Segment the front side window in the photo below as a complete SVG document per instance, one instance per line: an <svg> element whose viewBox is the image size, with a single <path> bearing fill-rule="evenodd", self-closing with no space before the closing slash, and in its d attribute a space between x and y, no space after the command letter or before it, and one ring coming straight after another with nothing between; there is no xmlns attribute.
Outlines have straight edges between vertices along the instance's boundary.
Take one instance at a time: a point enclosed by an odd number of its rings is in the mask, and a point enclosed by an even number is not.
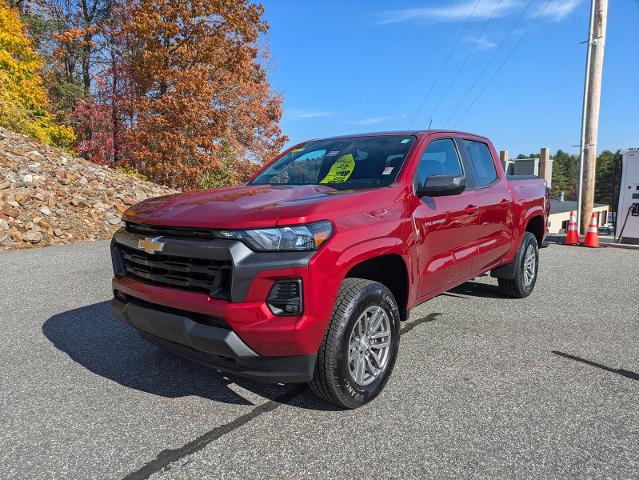
<svg viewBox="0 0 639 480"><path fill-rule="evenodd" d="M420 159L416 174L416 182L415 184L417 189L421 188L428 177L432 175L462 175L462 169L460 159L453 139L441 139L432 141L426 148Z"/></svg>
<svg viewBox="0 0 639 480"><path fill-rule="evenodd" d="M281 157L255 177L251 184L255 185L274 184L301 185L325 185L340 189L365 188L386 186L395 181L415 141L415 136L385 135L362 137L349 137L312 141L296 147Z"/></svg>
<svg viewBox="0 0 639 480"><path fill-rule="evenodd" d="M495 182L498 178L498 177L493 158L488 147L485 143L468 140L463 140L464 144L469 155L475 178L476 187L481 187L489 185Z"/></svg>

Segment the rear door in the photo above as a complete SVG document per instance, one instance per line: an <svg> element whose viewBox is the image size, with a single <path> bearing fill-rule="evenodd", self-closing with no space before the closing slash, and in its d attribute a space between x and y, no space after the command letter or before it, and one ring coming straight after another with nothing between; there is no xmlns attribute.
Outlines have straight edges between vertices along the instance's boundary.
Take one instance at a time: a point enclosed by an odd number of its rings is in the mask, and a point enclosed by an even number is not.
<svg viewBox="0 0 639 480"><path fill-rule="evenodd" d="M419 272L418 298L423 298L465 280L472 272L473 264L477 251L476 241L478 216L476 194L471 188L455 195L415 198L415 207L413 211L413 220L416 237L416 255ZM413 189L415 193L429 175L442 174L465 174L458 143L451 137L435 137L425 148L415 172Z"/></svg>
<svg viewBox="0 0 639 480"><path fill-rule="evenodd" d="M484 272L499 261L510 249L513 222L512 215L512 196L503 172L496 167L496 160L490 146L486 143L480 140L463 137L462 141L468 161L471 167L479 210L479 218L477 230L478 250L474 273Z"/></svg>

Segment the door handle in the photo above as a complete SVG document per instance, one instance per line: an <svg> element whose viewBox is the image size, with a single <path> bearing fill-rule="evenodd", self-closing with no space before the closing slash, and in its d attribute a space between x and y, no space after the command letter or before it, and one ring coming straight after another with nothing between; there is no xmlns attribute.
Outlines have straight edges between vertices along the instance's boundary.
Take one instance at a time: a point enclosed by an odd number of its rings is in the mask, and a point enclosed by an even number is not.
<svg viewBox="0 0 639 480"><path fill-rule="evenodd" d="M506 199L502 199L500 202L500 206L503 208L507 208L510 204L510 201Z"/></svg>
<svg viewBox="0 0 639 480"><path fill-rule="evenodd" d="M466 214L470 214L468 215L475 213L478 209L479 208L475 205L468 205L464 210Z"/></svg>

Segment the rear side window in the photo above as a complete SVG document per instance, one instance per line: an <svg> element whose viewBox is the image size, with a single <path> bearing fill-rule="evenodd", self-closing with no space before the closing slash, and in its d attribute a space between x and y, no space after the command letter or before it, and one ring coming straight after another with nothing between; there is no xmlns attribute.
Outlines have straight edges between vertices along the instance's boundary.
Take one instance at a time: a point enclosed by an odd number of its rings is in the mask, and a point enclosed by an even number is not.
<svg viewBox="0 0 639 480"><path fill-rule="evenodd" d="M495 167L494 161L488 147L485 143L468 140L463 140L465 146L468 152L475 178L476 187L481 187L489 185L496 181L498 177Z"/></svg>
<svg viewBox="0 0 639 480"><path fill-rule="evenodd" d="M416 174L416 187L423 185L428 176L435 175L462 175L462 170L460 160L454 141L450 139L433 140L426 148L420 160Z"/></svg>

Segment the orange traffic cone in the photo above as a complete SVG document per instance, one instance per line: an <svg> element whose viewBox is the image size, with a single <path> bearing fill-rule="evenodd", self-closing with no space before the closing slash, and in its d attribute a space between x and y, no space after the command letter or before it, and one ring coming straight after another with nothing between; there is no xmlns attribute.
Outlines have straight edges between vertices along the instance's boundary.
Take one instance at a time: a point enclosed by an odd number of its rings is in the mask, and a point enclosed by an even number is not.
<svg viewBox="0 0 639 480"><path fill-rule="evenodd" d="M571 210L570 215L565 243L567 245L578 245L579 241L579 237L577 229L576 218L575 212Z"/></svg>
<svg viewBox="0 0 639 480"><path fill-rule="evenodd" d="M588 247L594 248L599 247L598 231L597 226L597 213L593 212L590 224L587 230L584 241L582 245Z"/></svg>

